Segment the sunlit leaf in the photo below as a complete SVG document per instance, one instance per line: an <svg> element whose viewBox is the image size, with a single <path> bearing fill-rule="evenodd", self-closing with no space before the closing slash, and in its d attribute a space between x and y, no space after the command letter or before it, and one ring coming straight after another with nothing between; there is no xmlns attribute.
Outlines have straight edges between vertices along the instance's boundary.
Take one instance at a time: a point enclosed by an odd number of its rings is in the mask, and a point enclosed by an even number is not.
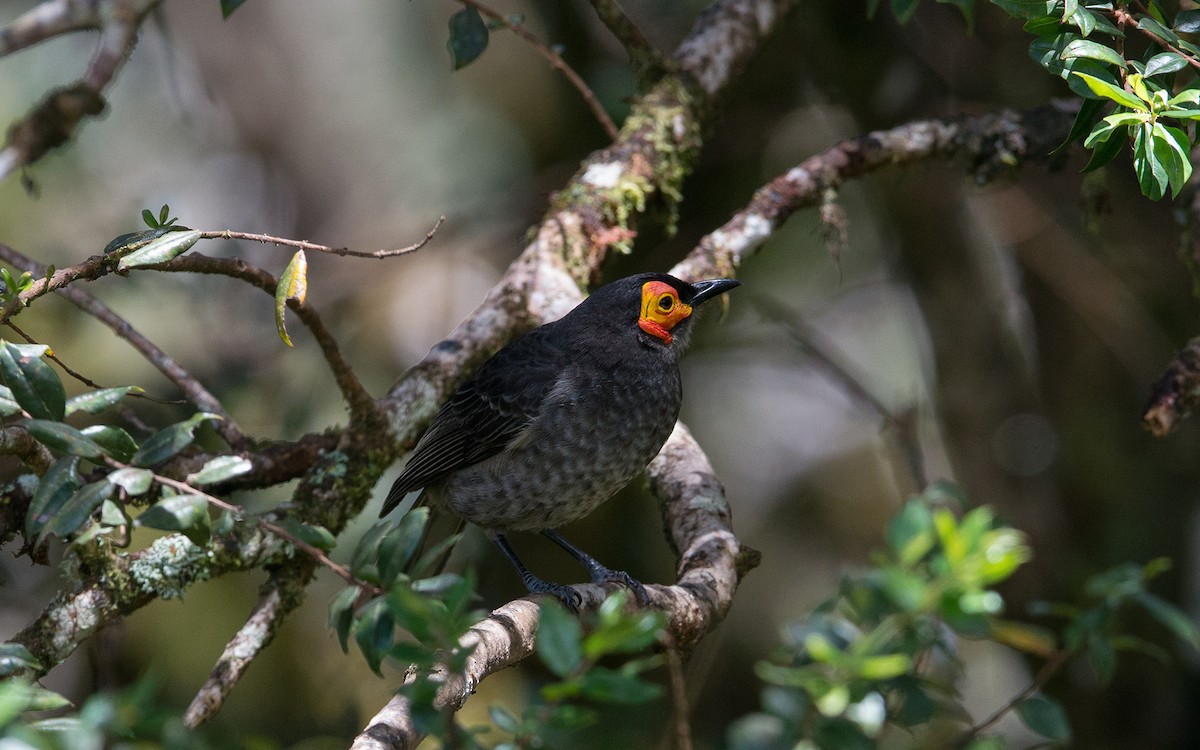
<svg viewBox="0 0 1200 750"><path fill-rule="evenodd" d="M82 434L102 448L106 454L122 462L128 462L139 448L135 440L123 429L107 425L95 425L82 429Z"/></svg>
<svg viewBox="0 0 1200 750"><path fill-rule="evenodd" d="M120 401L123 397L131 392L139 392L143 390L134 386L123 386L96 390L70 398L66 401L65 412L68 416L77 411L82 411L91 414L97 414L111 407Z"/></svg>
<svg viewBox="0 0 1200 750"><path fill-rule="evenodd" d="M249 472L253 467L251 461L243 456L237 455L222 455L209 460L195 473L188 475L187 482L197 486L212 484L230 479Z"/></svg>
<svg viewBox="0 0 1200 750"><path fill-rule="evenodd" d="M1083 80L1093 93L1116 102L1133 110L1145 110L1147 105L1135 96L1121 88L1092 75L1073 71L1073 75Z"/></svg>
<svg viewBox="0 0 1200 750"><path fill-rule="evenodd" d="M289 300L293 300L302 305L306 299L307 285L307 261L303 249L295 253L278 281L275 293L275 316L278 335L288 347L294 346L286 330L285 317L285 309Z"/></svg>
<svg viewBox="0 0 1200 750"><path fill-rule="evenodd" d="M184 253L198 242L202 237L202 232L195 230L169 232L140 248L121 257L117 265L118 270L126 270L130 268L156 265L170 260Z"/></svg>

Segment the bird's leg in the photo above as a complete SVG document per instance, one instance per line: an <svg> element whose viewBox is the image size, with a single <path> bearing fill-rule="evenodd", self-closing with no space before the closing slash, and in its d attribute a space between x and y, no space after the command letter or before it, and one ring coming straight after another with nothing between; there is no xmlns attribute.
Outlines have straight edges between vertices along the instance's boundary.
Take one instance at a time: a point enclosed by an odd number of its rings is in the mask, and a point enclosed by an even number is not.
<svg viewBox="0 0 1200 750"><path fill-rule="evenodd" d="M582 599L581 595L572 587L543 580L529 571L519 559L508 543L503 532L492 530L488 534L491 538L517 570L530 593L552 595L559 599L564 606L571 612L578 612Z"/></svg>
<svg viewBox="0 0 1200 750"><path fill-rule="evenodd" d="M623 585L632 590L639 604L644 606L649 604L649 598L643 584L623 571L609 569L585 552L568 541L555 531L547 529L540 532L561 547L586 567L594 583L602 583L615 582Z"/></svg>

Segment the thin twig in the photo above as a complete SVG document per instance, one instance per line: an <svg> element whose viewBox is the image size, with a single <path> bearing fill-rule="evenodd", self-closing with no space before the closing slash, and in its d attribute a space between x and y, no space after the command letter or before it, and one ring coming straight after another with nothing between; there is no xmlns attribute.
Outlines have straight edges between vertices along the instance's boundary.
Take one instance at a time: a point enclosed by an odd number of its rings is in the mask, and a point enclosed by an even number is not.
<svg viewBox="0 0 1200 750"><path fill-rule="evenodd" d="M897 413L887 406L842 363L843 357L832 343L824 340L818 332L798 318L792 310L785 305L767 297L751 295L750 300L771 320L782 324L795 344L833 376L852 397L865 404L883 420L886 426L894 431L905 458L906 467L916 488L924 488L928 483L924 465L923 454L911 414L906 412Z"/></svg>
<svg viewBox="0 0 1200 750"><path fill-rule="evenodd" d="M511 30L530 45L549 62L551 66L564 75L572 86L576 88L610 139L617 140L619 130L588 85L561 56L525 28L521 23L513 21L476 0L458 0L461 4L471 7L501 25Z"/></svg>
<svg viewBox="0 0 1200 750"><path fill-rule="evenodd" d="M1070 650L1064 649L1055 653L1038 671L1034 678L1018 693L986 719L974 725L957 738L953 744L954 748L963 748L979 735L1000 721L1021 702L1040 690L1048 683L1051 678L1059 672L1073 654Z"/></svg>
<svg viewBox="0 0 1200 750"><path fill-rule="evenodd" d="M337 248L304 241L285 238L268 235L227 230L205 231L201 233L201 239L237 239L297 248L302 250L326 253L341 256L382 259L405 255L419 250L431 241L437 231L445 221L445 216L441 216L421 241L402 248L384 249L371 252L349 250L345 247Z"/></svg>

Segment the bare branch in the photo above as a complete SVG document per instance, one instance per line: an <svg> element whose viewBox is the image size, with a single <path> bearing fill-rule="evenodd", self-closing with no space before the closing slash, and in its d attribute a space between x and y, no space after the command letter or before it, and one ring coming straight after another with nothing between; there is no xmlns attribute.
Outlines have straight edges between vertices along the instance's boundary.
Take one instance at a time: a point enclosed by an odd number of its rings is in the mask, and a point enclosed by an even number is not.
<svg viewBox="0 0 1200 750"><path fill-rule="evenodd" d="M0 152L0 181L21 167L34 163L50 150L68 141L84 118L100 114L105 108L103 93L124 63L136 42L136 32L144 17L162 0L47 0L0 29L0 57L61 34L87 29L98 29L100 34L97 46L82 78L74 84L52 91L27 115L9 128L6 146Z"/></svg>
<svg viewBox="0 0 1200 750"><path fill-rule="evenodd" d="M727 274L760 248L796 210L821 204L826 189L891 166L953 156L967 157L977 181L984 182L1011 171L1026 160L1042 160L1064 140L1076 113L1071 106L1048 105L1022 113L1010 111L946 120L920 121L850 139L808 159L758 190L748 205L717 230L704 237L687 258L673 269L672 273L687 280Z"/></svg>

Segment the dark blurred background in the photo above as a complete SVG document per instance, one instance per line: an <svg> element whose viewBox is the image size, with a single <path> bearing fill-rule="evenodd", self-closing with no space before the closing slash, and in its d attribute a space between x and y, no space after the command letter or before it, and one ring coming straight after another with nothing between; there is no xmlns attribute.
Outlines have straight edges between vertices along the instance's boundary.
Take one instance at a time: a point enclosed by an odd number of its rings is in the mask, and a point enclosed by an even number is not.
<svg viewBox="0 0 1200 750"><path fill-rule="evenodd" d="M848 243L831 255L815 211L799 214L738 274L745 281L724 317L710 312L685 365L685 419L726 484L741 539L763 552L763 565L746 580L725 623L695 653L688 668L698 747L719 748L725 725L759 705L753 663L768 655L781 626L833 594L842 575L862 568L911 484L879 417L789 336L797 324L816 331L844 367L891 410L915 410L929 477L950 478L1032 536L1036 557L1005 588L1010 614L1020 617L1031 600L1072 598L1089 575L1119 563L1169 556L1176 566L1154 589L1196 613L1200 429L1189 423L1168 439L1152 440L1139 421L1151 385L1179 345L1197 333L1196 306L1169 205L1143 200L1124 158L1098 174L1083 175L1077 152L1056 173L1033 167L981 189L960 164L939 162L891 170L843 187ZM366 251L410 244L444 214L447 224L420 254L385 262L310 255L309 295L373 393L380 393L473 308L520 250L524 233L604 134L573 90L515 35L498 31L480 61L453 73L444 40L454 2L252 0L224 23L212 1L164 3L111 93L109 113L31 171L37 196L12 179L0 185L0 241L60 268L101 250L113 236L139 228L139 210L167 203L188 227L269 233ZM973 31L952 6L928 3L902 28L885 12L867 23L865 1L804 2L730 93L686 190L677 235L644 223L634 257L615 259L608 275L669 267L771 178L842 139L921 118L1034 106L1069 92L1027 57L1028 35L999 9L981 2ZM86 285L215 391L251 434L288 439L344 421L344 408L311 340L293 329L294 351L275 337L270 297L226 279L145 273ZM221 733L261 735L285 746L313 737L306 747L341 746L385 700L401 676L373 677L357 655L343 656L325 625L325 607L340 583L325 575L230 700L216 723ZM76 697L156 671L170 703L184 707L255 600L260 578L246 575L195 585L181 601L156 603L108 631L52 674L47 684ZM1085 664L1066 669L1049 687L1069 708L1080 748L1198 747L1196 660L1148 622L1130 627L1177 657L1170 665L1136 654L1122 656L1112 685L1101 686ZM494 1L563 53L619 119L635 91L623 55L582 0ZM103 385L134 384L171 398L171 388L124 344L61 300L45 299L18 321L69 363ZM652 502L638 483L569 533L599 557L647 581L672 581L673 563ZM78 35L0 59L0 114L14 120L51 88L78 77L94 40ZM967 704L978 719L1023 688L1036 666L997 646L963 642ZM11 634L41 610L59 574L3 555L0 621ZM656 45L673 50L705 2L622 2ZM578 747L654 747L664 732L662 705L632 710ZM531 664L491 677L463 713L467 725L485 721L488 702L518 708L543 677ZM491 549L477 546L483 602L492 606L522 593L518 580ZM204 246L281 272L290 250L233 242ZM514 542L535 570L574 570L555 548L519 537ZM288 487L236 499L259 509L287 500ZM376 513L371 507L338 545L347 551ZM147 422L178 419L170 407L145 407ZM3 0L0 22L37 4ZM762 313L761 299L785 305L791 316ZM1010 719L1000 728L1017 742L1030 738Z"/></svg>

